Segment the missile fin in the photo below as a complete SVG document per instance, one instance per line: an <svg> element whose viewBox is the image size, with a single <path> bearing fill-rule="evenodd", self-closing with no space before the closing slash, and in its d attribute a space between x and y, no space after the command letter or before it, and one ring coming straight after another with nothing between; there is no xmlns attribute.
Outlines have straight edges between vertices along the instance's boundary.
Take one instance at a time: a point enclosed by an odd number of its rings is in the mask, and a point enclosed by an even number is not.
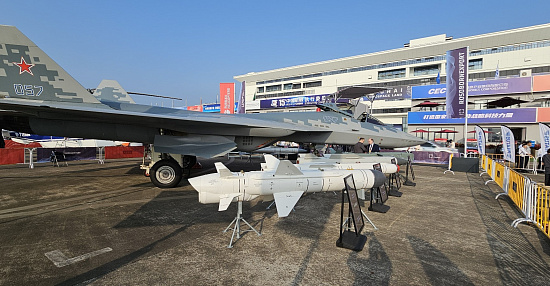
<svg viewBox="0 0 550 286"><path fill-rule="evenodd" d="M289 161L285 160L281 160L283 161L280 161L278 166L275 172L275 175L303 175L303 173L295 166Z"/></svg>
<svg viewBox="0 0 550 286"><path fill-rule="evenodd" d="M220 162L216 162L215 165L216 168L218 173L220 174L220 177L228 177L233 176L232 172L222 163Z"/></svg>
<svg viewBox="0 0 550 286"><path fill-rule="evenodd" d="M268 154L264 155L265 162L266 169L265 167L264 170L276 170L280 162L281 161L272 155Z"/></svg>
<svg viewBox="0 0 550 286"><path fill-rule="evenodd" d="M218 211L223 211L227 210L227 209L233 200L235 198L239 196L241 194L239 193L231 193L233 194L229 194L221 195L220 198L219 207Z"/></svg>
<svg viewBox="0 0 550 286"><path fill-rule="evenodd" d="M277 211L279 217L287 217L303 194L303 191L291 191L289 192L279 192L273 194L275 200Z"/></svg>

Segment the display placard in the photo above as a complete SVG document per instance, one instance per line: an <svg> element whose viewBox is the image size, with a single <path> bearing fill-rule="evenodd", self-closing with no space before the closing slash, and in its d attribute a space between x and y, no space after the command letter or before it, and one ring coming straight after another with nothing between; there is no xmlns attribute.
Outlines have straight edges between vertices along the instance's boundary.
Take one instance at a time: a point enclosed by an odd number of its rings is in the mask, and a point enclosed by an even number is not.
<svg viewBox="0 0 550 286"><path fill-rule="evenodd" d="M344 178L345 185L348 198L350 212L352 216L352 221L353 219L356 234L360 234L364 226L364 223L359 202L355 185L352 173Z"/></svg>

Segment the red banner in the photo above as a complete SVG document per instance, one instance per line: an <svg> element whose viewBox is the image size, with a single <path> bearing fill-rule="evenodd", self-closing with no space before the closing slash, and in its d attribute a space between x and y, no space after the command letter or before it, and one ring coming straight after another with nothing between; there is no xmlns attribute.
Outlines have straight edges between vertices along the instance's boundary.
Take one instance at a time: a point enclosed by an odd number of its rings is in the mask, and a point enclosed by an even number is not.
<svg viewBox="0 0 550 286"><path fill-rule="evenodd" d="M220 83L220 113L231 114L235 113L234 112L235 106L235 102L234 95L235 87L234 83Z"/></svg>
<svg viewBox="0 0 550 286"><path fill-rule="evenodd" d="M105 159L109 159L130 158L138 158L143 157L144 150L144 146L131 146L127 147L123 146L107 146L109 147L105 147Z"/></svg>
<svg viewBox="0 0 550 286"><path fill-rule="evenodd" d="M22 163L24 162L24 151L21 147L21 149L0 149L0 165L4 165Z"/></svg>
<svg viewBox="0 0 550 286"><path fill-rule="evenodd" d="M188 105L187 110L192 111L196 111L201 112L202 110L201 106L202 107L203 106L196 105L194 106L189 106Z"/></svg>
<svg viewBox="0 0 550 286"><path fill-rule="evenodd" d="M534 92L545 91L549 91L550 89L550 75L539 75L533 77L533 90Z"/></svg>

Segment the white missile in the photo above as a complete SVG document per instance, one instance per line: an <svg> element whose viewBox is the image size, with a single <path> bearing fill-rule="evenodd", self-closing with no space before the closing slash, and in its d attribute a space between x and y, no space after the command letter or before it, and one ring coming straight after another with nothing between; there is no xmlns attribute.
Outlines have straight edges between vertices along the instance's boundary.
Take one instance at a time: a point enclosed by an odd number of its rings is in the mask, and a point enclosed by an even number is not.
<svg viewBox="0 0 550 286"><path fill-rule="evenodd" d="M375 188L384 184L386 177L382 172L374 170L351 170L329 169L324 170L314 169L300 170L289 161L283 160L278 163L277 167L271 170L234 173L221 163L215 163L218 172L188 179L189 182L199 194L199 202L204 204L219 203L219 212L227 209L231 202L244 201L250 201L260 196L269 197L273 196L276 204L279 217L286 217L294 207L302 194L307 192L340 191L345 188L343 178L352 173L357 189Z"/></svg>
<svg viewBox="0 0 550 286"><path fill-rule="evenodd" d="M331 163L329 164L338 163L381 163L396 164L400 164L407 161L391 156L379 156L375 155L365 154L345 153L347 154L325 154L324 157L319 157L312 154L299 154L299 157L297 161L298 164L309 163Z"/></svg>
<svg viewBox="0 0 550 286"><path fill-rule="evenodd" d="M349 162L345 161L341 163L335 161L326 160L328 161L313 162L309 162L297 164L293 164L300 170L315 169L330 169L353 170L364 169L369 170L373 170L375 164L380 164L381 169L382 173L387 174L391 174L399 172L399 167L397 164L387 163L361 163ZM266 163L262 163L261 166L263 171L274 170L277 166L279 161L274 156L270 155L264 155Z"/></svg>

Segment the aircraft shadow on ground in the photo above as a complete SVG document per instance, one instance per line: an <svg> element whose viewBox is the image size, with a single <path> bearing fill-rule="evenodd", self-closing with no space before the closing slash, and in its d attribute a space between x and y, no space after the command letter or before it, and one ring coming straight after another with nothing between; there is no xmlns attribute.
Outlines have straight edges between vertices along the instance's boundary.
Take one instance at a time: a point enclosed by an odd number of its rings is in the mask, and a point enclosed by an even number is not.
<svg viewBox="0 0 550 286"><path fill-rule="evenodd" d="M503 284L531 285L547 285L550 278L549 266L521 231L511 226L512 221L523 216L517 209L509 197L505 196L501 196L499 200L495 200L495 195L503 191L492 183L488 186L485 186L482 179L476 174L468 174L473 199L483 223L487 230L486 234L488 243L493 254L493 257ZM546 237L540 233L541 243L546 254L550 252L550 246ZM502 205L508 205L507 208L513 209L516 216L511 218L503 208ZM497 193L491 190L496 187Z"/></svg>
<svg viewBox="0 0 550 286"><path fill-rule="evenodd" d="M85 284L98 279L146 255L163 248L158 246L165 243L177 243L170 240L197 223L203 224L214 223L230 223L236 214L236 204L233 203L227 211L223 212L217 212L218 205L214 204L204 205L197 202L197 198L170 199L179 196L187 195L190 192L181 192L167 191L161 193L124 220L113 227L116 228L126 228L152 226L182 225L167 235L143 247L112 261L62 282L57 285L68 285ZM243 203L243 217L248 218L252 213L261 209L260 203L252 207L249 202ZM248 220L253 226L261 228L264 219L254 221Z"/></svg>
<svg viewBox="0 0 550 286"><path fill-rule="evenodd" d="M417 258L420 262L425 273L432 285L474 285L470 279L449 259L439 250L426 241L414 236L407 236L409 242L413 249Z"/></svg>
<svg viewBox="0 0 550 286"><path fill-rule="evenodd" d="M353 285L389 285L393 269L391 261L384 249L382 245L375 236L371 234L372 235L368 235L368 251L369 255L367 259L358 257L359 252L352 251L349 256L347 263L350 270L354 275L355 279Z"/></svg>
<svg viewBox="0 0 550 286"><path fill-rule="evenodd" d="M151 226L180 225L198 222L203 223L221 223L226 222L229 224L236 214L236 204L232 203L228 210L224 212L218 212L218 204L202 204L197 201L197 197L195 192L185 191L163 191L150 201L143 205L136 211L125 219L114 226L114 228L127 228ZM243 205L243 217L250 215L250 203L246 202ZM193 196L188 195L193 192Z"/></svg>

